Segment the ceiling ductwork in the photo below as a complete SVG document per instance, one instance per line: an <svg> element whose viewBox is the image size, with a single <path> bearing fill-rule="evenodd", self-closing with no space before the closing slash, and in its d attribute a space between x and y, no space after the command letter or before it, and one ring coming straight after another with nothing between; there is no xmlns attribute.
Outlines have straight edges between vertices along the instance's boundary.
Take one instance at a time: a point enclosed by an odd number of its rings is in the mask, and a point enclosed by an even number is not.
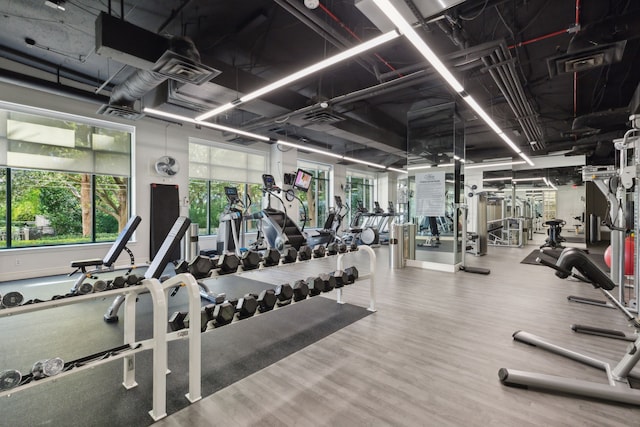
<svg viewBox="0 0 640 427"><path fill-rule="evenodd" d="M135 102L162 83L169 79L186 84L202 85L220 74L219 71L200 63L200 55L193 42L188 37L166 37L150 32L101 12L96 22L96 52L127 65L138 68L130 77L112 89L110 101L99 109L97 113L134 120L144 116L141 112L135 109Z"/></svg>
<svg viewBox="0 0 640 427"><path fill-rule="evenodd" d="M514 64L514 60L506 46L503 40L495 49L495 50L483 58L483 62L487 70L497 85L515 116L531 149L534 151L542 150L545 146L544 141L544 135L537 114L531 104L518 77Z"/></svg>
<svg viewBox="0 0 640 427"><path fill-rule="evenodd" d="M547 62L549 73L551 77L561 74L577 72L615 63L622 60L626 44L628 40L640 37L640 17L635 12L617 17L611 17L584 27L571 39L566 53L548 58Z"/></svg>

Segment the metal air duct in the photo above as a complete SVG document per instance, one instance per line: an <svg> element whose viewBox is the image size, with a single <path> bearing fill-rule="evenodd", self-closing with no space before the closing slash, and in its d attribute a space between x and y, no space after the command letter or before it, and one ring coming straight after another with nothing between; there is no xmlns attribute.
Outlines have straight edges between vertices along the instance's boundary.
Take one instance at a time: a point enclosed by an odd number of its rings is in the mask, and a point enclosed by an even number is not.
<svg viewBox="0 0 640 427"><path fill-rule="evenodd" d="M200 63L200 55L193 42L188 37L164 37L148 31L103 13L96 20L96 53L105 55L125 64L138 68L129 78L113 89L109 103L104 105L97 112L101 114L110 115L135 120L144 115L134 108L135 102L140 99L147 93L168 79L172 79L184 83L200 85L219 75L219 71Z"/></svg>

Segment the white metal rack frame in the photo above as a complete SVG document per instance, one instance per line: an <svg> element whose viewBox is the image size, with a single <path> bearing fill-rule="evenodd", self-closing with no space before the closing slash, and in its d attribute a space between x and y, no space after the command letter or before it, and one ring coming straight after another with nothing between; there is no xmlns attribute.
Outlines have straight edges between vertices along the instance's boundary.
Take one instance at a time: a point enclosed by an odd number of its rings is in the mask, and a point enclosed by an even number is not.
<svg viewBox="0 0 640 427"><path fill-rule="evenodd" d="M191 323L189 329L167 333L168 306L167 308L168 291L179 286L186 286L189 296L189 311L192 318L199 316L200 306L199 285L191 274L179 274L161 283L156 279L146 279L138 286L48 301L0 310L0 318L12 316L105 298L114 295L125 295L125 306L124 343L130 345L107 357L65 370L57 375L29 382L0 392L0 397L10 397L14 394L41 384L58 381L69 375L113 361L124 359L123 385L127 390L137 386L135 379L135 354L147 350L153 350L153 403L149 414L156 421L166 416L166 386L168 341L198 337L198 339L189 339L189 390L185 397L192 403L201 399L201 345L199 325L195 322ZM152 295L153 311L153 338L141 341L135 340L135 302L138 295L143 292L148 292Z"/></svg>
<svg viewBox="0 0 640 427"><path fill-rule="evenodd" d="M313 261L336 256L336 270L340 270L344 269L343 257L346 255L359 253L361 251L367 253L369 260L369 273L359 276L358 280L370 279L370 302L367 311L376 312L375 303L375 282L376 260L376 255L373 249L366 245L360 245L357 251L350 251L333 255L326 254L325 256L302 261L300 260L290 263L280 264L276 266L266 267L262 265L257 268L244 270L240 265L237 272L226 274L219 274L216 270L212 270L209 276L201 280L199 284L200 288L206 293L210 292L208 286L202 280L213 280L235 275L240 276L246 273L254 273L260 271L265 271L282 268L288 268L303 263L315 262ZM338 303L343 304L342 296L344 288L336 288L336 297Z"/></svg>

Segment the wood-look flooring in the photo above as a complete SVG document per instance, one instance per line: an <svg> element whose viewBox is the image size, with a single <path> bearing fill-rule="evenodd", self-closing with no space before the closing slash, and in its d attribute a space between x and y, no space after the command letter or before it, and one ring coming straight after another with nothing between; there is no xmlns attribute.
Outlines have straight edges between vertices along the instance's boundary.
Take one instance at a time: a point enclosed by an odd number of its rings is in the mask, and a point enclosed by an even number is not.
<svg viewBox="0 0 640 427"><path fill-rule="evenodd" d="M640 426L640 408L567 396L506 387L499 382L497 372L504 367L606 382L602 372L512 340L511 335L515 330L526 330L573 349L616 362L629 343L573 333L569 328L573 322L628 330L623 317L615 310L567 302L566 295L573 294L602 299L599 293L588 285L556 278L550 268L519 263L536 246L532 243L524 248L490 247L488 256L468 260L470 265L489 267L492 274L484 276L459 272L455 274L409 268L389 270L388 248L377 249L377 312L230 386L158 422L157 426L520 426ZM362 281L344 291L346 302L368 306L368 281ZM322 261L296 265L296 276L332 269L331 261ZM286 267L258 273L261 279L289 280L292 273ZM367 255L361 253L348 255L344 265L355 263L363 272L368 270Z"/></svg>

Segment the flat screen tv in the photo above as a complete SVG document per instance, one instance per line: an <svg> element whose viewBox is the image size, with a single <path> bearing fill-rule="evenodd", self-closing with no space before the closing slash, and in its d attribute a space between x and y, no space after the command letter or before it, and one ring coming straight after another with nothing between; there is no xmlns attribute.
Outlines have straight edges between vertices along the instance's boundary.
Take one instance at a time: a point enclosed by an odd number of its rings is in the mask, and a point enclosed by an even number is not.
<svg viewBox="0 0 640 427"><path fill-rule="evenodd" d="M312 174L301 169L297 169L296 175L294 183L294 187L303 191L306 192L309 190L313 178Z"/></svg>

